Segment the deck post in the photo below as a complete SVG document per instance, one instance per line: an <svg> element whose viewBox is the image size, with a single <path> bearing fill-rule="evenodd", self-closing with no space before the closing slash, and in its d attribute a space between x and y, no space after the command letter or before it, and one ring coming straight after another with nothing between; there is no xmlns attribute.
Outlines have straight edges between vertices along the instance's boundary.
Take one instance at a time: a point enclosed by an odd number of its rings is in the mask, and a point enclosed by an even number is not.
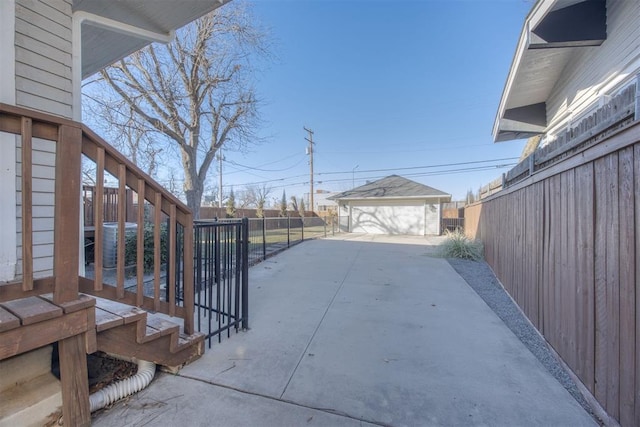
<svg viewBox="0 0 640 427"><path fill-rule="evenodd" d="M80 216L81 168L81 156L82 130L78 127L63 125L59 127L56 151L55 186L54 253L54 303L58 304L76 300L78 296L79 280L78 276L79 258L79 244L80 234L78 224ZM63 415L66 425L89 425L91 421L89 403L88 378L86 359L86 334L81 334L59 341L59 352L61 364L61 374L63 409Z"/></svg>

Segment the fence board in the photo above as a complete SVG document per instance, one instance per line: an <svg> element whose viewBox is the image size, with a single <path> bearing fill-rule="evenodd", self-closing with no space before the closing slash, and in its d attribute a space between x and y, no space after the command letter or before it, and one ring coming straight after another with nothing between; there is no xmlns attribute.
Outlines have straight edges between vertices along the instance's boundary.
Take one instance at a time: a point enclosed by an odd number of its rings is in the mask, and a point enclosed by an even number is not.
<svg viewBox="0 0 640 427"><path fill-rule="evenodd" d="M565 294L567 303L567 312L565 328L565 337L568 355L567 362L574 371L578 368L578 362L576 341L577 330L583 327L577 323L577 287L576 278L577 254L576 243L575 220L577 214L576 209L575 184L575 172L572 168L567 174L566 197L567 201L566 224L566 246L567 250L565 255L567 276L566 290Z"/></svg>
<svg viewBox="0 0 640 427"><path fill-rule="evenodd" d="M595 163L595 190L594 194L595 212L595 246L594 250L595 262L595 305L596 309L595 316L596 327L595 342L595 397L605 406L607 401L607 371L608 365L606 339L608 331L607 324L608 320L606 306L606 241L607 225L606 208L607 200L606 196L607 176L605 159L598 159Z"/></svg>
<svg viewBox="0 0 640 427"><path fill-rule="evenodd" d="M633 146L619 151L619 223L620 229L619 264L619 276L620 282L618 298L619 304L619 318L620 322L619 337L635 337L635 238L634 213L634 176L633 165L634 159ZM623 425L633 425L634 415L635 353L635 341L630 339L619 339L619 372L620 420Z"/></svg>
<svg viewBox="0 0 640 427"><path fill-rule="evenodd" d="M607 339L608 374L607 381L607 401L606 406L608 413L619 420L619 384L620 380L619 349L620 342L619 337L620 305L619 282L620 278L619 265L619 243L620 239L619 218L618 160L618 153L613 153L605 158L607 173L607 199L606 214L607 218L606 249L606 310L609 321Z"/></svg>
<svg viewBox="0 0 640 427"><path fill-rule="evenodd" d="M635 384L634 421L629 425L640 425L640 293L636 288L635 299L635 333L628 338L632 339L635 338ZM634 148L634 194L635 198L634 202L635 214L635 230L640 224L640 144L636 144ZM635 284L640 283L640 264L636 258L635 269ZM635 237L635 247L640 249L640 234L636 230Z"/></svg>
<svg viewBox="0 0 640 427"><path fill-rule="evenodd" d="M576 345L579 364L576 370L577 374L591 393L595 393L594 370L595 323L594 302L594 208L594 172L592 163L576 168L576 235L577 251L576 256L577 260L576 273L576 293L578 308L576 315Z"/></svg>

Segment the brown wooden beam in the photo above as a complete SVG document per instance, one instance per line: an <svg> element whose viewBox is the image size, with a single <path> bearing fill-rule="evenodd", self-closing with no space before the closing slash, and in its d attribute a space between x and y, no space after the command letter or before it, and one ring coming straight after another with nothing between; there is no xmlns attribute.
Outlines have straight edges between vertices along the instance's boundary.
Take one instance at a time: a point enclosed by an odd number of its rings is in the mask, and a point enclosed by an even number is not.
<svg viewBox="0 0 640 427"><path fill-rule="evenodd" d="M89 426L91 423L91 417L89 401L88 371L85 351L87 347L85 334L79 334L62 340L58 342L62 391L63 411L64 424L72 426Z"/></svg>
<svg viewBox="0 0 640 427"><path fill-rule="evenodd" d="M21 176L22 226L22 269L23 291L28 291L33 289L33 230L32 185L33 181L32 166L32 119L24 117L22 119L21 164Z"/></svg>
<svg viewBox="0 0 640 427"><path fill-rule="evenodd" d="M81 143L82 139L81 129L76 127L60 126L56 150L54 242L54 273L55 281L54 300L57 304L77 299L78 293L79 243L80 236L78 224L80 216Z"/></svg>

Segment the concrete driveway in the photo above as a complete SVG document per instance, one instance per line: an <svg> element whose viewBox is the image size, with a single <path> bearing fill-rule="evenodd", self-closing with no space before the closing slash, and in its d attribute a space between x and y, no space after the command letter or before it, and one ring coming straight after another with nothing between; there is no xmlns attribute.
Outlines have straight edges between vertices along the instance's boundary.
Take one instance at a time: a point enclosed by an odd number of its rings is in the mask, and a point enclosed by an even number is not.
<svg viewBox="0 0 640 427"><path fill-rule="evenodd" d="M177 376L159 373L148 389L95 416L95 426L147 425L288 426L335 426L368 425L412 426L444 425L449 426L483 425L492 426L568 426L597 425L444 259L433 257L435 238L347 236L306 242L250 269L250 330L214 344L201 359L183 369Z"/></svg>

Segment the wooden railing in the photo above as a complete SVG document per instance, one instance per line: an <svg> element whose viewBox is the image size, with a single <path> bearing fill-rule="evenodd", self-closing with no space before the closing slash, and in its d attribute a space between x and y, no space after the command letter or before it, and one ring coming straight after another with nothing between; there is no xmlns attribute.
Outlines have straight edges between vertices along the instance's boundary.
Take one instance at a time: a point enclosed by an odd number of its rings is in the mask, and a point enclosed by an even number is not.
<svg viewBox="0 0 640 427"><path fill-rule="evenodd" d="M94 278L84 277L80 280L81 289L88 293L174 316L184 319L184 331L188 334L193 333L193 219L191 211L180 201L87 127L83 126L82 153L96 164L95 193L93 210L95 231L94 254ZM125 200L128 189L132 190L138 201L136 232L136 281L134 289L125 289L126 213L126 203L118 203L117 226L116 273L115 284L106 284L104 278L103 258L104 218L103 210L105 170L118 181L118 200ZM152 293L147 289L145 295L145 249L149 252L149 246L145 247L145 224L153 229L153 262ZM161 247L161 235L163 226L168 223L168 244L166 248ZM161 270L164 263L166 270L166 291L161 293Z"/></svg>
<svg viewBox="0 0 640 427"><path fill-rule="evenodd" d="M22 271L20 280L0 285L0 302L53 292L54 303L77 300L79 291L90 294L178 317L184 320L184 333L194 333L193 314L193 226L192 213L185 205L87 127L76 122L18 107L0 104L0 131L21 136L22 240ZM55 187L53 276L34 278L33 258L34 236L32 191L33 183L32 142L35 137L56 143L55 166ZM103 202L105 173L110 174L118 181L119 200L125 200L127 191L132 190L138 201L135 250L135 284L127 289L124 285L132 280L125 280L125 237L126 207L124 203L118 203L115 283L105 283L105 270L103 266L104 211ZM93 216L95 227L95 260L93 277L79 276L81 169L83 155L95 163L96 183ZM145 296L145 273L144 269L145 249L148 257L152 253L153 275ZM153 244L145 244L145 225L153 230ZM167 226L167 248L161 248L161 229ZM165 289L161 290L163 265L165 269Z"/></svg>
<svg viewBox="0 0 640 427"><path fill-rule="evenodd" d="M77 223L80 213L79 206L82 127L74 122L16 107L0 104L0 131L21 136L21 165L22 263L21 280L0 285L0 301L8 301L52 292L55 304L77 299L78 293L79 228ZM32 146L34 137L55 142L56 146L55 162L54 231L54 239L53 276L34 279L33 249L34 245L33 212L33 151ZM14 147L8 150L12 155Z"/></svg>
<svg viewBox="0 0 640 427"><path fill-rule="evenodd" d="M63 415L66 425L90 425L89 394L86 354L96 350L94 300L79 296L79 254L80 182L82 127L74 122L16 107L0 104L0 131L21 136L21 169L20 173L22 266L19 279L9 283L0 283L0 300L3 304L3 326L0 330L0 360L57 342L60 362ZM53 265L46 267L54 273L43 278L34 272L34 236L41 226L34 227L34 142L38 139L55 142L55 171L53 240ZM15 144L2 147L5 155L14 156ZM52 293L52 297L39 298L35 296Z"/></svg>

